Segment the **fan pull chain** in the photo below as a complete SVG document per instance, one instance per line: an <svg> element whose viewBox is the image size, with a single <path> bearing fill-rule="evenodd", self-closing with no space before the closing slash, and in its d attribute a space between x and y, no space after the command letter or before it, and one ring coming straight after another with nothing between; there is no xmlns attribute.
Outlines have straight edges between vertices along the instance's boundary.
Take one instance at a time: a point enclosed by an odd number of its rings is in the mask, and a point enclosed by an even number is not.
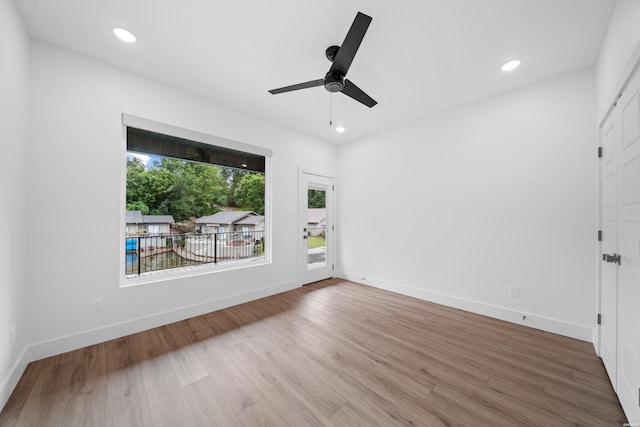
<svg viewBox="0 0 640 427"><path fill-rule="evenodd" d="M331 127L332 125L332 98L333 94L331 92L330 95L330 118L329 123Z"/></svg>

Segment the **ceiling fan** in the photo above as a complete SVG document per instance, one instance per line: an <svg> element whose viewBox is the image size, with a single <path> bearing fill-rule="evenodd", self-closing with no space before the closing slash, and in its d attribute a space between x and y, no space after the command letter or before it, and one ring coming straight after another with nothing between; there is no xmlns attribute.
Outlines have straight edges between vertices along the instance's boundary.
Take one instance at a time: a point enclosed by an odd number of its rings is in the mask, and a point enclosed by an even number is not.
<svg viewBox="0 0 640 427"><path fill-rule="evenodd" d="M326 90L332 93L336 92L340 92L365 105L370 108L378 103L352 82L345 78L348 70L371 22L372 18L360 12L358 12L344 40L342 46L331 46L326 49L325 53L328 60L333 63L323 79L319 79L271 90L268 91L272 94L276 94L314 87L319 86L324 86Z"/></svg>

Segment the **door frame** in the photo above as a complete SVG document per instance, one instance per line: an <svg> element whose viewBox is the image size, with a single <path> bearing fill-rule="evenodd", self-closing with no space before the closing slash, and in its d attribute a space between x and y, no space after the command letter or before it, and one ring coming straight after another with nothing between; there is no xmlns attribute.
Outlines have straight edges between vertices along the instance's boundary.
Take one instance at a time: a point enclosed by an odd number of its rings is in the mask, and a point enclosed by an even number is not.
<svg viewBox="0 0 640 427"><path fill-rule="evenodd" d="M620 160L619 145L620 131L619 124L614 116L619 110L612 110L607 116L599 128L599 147L603 147L598 157L599 162L598 179L599 188L598 195L599 208L598 213L599 232L597 269L598 275L598 283L597 306L598 320L603 319L597 326L597 338L596 353L602 359L614 390L617 390L617 377L618 365L617 361L618 347L618 318L619 314L618 291L619 268L603 261L602 253L619 253L619 222L620 173L618 164ZM611 208L605 196L605 189L614 194L613 209L613 216L605 214L605 208ZM611 357L611 352L605 352L604 328L611 333L607 335L607 342L612 343L613 361ZM612 220L615 225L614 230L606 226L605 222L611 223ZM613 303L606 307L603 302L606 298ZM609 292L605 293L605 276L606 276ZM612 186L606 186L612 176L614 180ZM606 138L611 138L608 144Z"/></svg>
<svg viewBox="0 0 640 427"><path fill-rule="evenodd" d="M616 377L612 384L624 411L630 421L640 420L640 409L638 405L638 394L640 394L640 385L638 376L632 377L632 384L625 380L629 371L624 369L624 351L621 347L621 340L628 339L629 334L625 334L625 326L620 327L625 320L625 315L630 311L635 312L635 309L623 309L618 305L616 332L616 352L615 373ZM638 81L640 72L640 44L639 42L628 61L614 97L598 126L598 146L603 147L602 130L612 114L623 114L620 110L629 101L625 96L633 91L635 96L640 86ZM625 156L623 148L625 142L623 133L620 140L620 147L617 172L618 176L617 197L623 197L624 174L623 167ZM619 247L622 243L618 240L617 244L622 253L622 265L618 265L617 296L617 302L626 300L619 293L620 280L625 274L627 266L624 249ZM604 172L602 166L598 169L598 208L599 212L598 221L601 231L603 224L603 219L600 213L603 201L601 184ZM597 297L597 303L598 313L601 313L603 289L602 284L602 268L598 268ZM597 332L594 336L596 351L601 358L603 344L602 335L602 325L597 325ZM625 215L621 213L622 205L618 199L618 222ZM604 245L600 241L598 246L599 252L598 265L602 267L600 255ZM639 364L631 372L637 375L640 363L636 355L635 363ZM622 235L618 231L618 238ZM600 163L604 159L598 159Z"/></svg>
<svg viewBox="0 0 640 427"><path fill-rule="evenodd" d="M597 146L598 150L602 150L602 128L612 113L620 98L630 82L636 70L640 68L640 43L638 43L629 58L625 67L613 96L607 109L599 120L597 130ZM596 315L600 314L602 309L601 302L602 292L601 275L602 243L598 241L596 247L596 254L595 258L596 264ZM602 231L602 217L601 213L602 193L601 183L602 175L602 171L601 158L597 157L597 180L596 184L597 190L596 205L598 231ZM597 355L601 358L601 328L599 324L596 324L593 335L593 343Z"/></svg>
<svg viewBox="0 0 640 427"><path fill-rule="evenodd" d="M335 222L334 218L335 214L335 178L328 174L298 167L298 208L297 229L296 234L298 241L297 247L298 283L300 286L321 280L334 277L335 272L336 244ZM307 212L308 206L307 193L308 187L307 183L309 179L315 177L330 182L331 188L326 194L327 199L326 246L326 257L327 267L311 270L307 269L308 261L308 240L303 237L304 233L303 229L307 227Z"/></svg>
<svg viewBox="0 0 640 427"><path fill-rule="evenodd" d="M598 317L602 311L602 306L601 302L602 296L602 270L601 259L603 253L601 236L602 230L602 211L601 213L603 199L602 196L602 186L603 170L600 155L602 148L602 129L610 113L610 110L605 116L599 125L597 131L598 133L596 142L598 151L597 162L597 179L596 184L597 188L596 201L596 223L598 228L597 232L598 234L595 257L596 269L596 301L595 308L596 320ZM597 320L593 333L593 344L597 356L601 358L601 327Z"/></svg>

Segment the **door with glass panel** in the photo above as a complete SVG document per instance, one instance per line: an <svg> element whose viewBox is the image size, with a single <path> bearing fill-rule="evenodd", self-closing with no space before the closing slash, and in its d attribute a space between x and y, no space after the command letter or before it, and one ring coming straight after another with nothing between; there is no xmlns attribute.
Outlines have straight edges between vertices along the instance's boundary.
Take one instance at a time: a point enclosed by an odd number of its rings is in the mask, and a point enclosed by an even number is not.
<svg viewBox="0 0 640 427"><path fill-rule="evenodd" d="M298 211L299 249L299 276L301 285L333 277L334 269L334 248L335 244L333 218L333 200L334 188L333 179L329 177L302 172L299 173L299 207Z"/></svg>

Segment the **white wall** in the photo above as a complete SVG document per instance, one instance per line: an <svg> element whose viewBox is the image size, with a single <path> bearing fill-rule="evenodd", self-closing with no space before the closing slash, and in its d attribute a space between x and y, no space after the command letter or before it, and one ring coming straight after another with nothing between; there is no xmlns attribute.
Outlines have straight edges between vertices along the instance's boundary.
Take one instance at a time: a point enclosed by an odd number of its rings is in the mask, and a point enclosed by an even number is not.
<svg viewBox="0 0 640 427"><path fill-rule="evenodd" d="M297 235L296 230L297 166L303 166L335 175L336 153L335 146L213 103L165 85L38 42L32 44L31 89L31 155L29 191L30 258L30 339L34 359L230 305L297 286ZM120 222L124 155L121 121L122 112L133 115L266 148L273 150L273 264L125 288L119 288L119 267L123 228ZM104 312L91 313L91 303L93 297L104 298Z"/></svg>
<svg viewBox="0 0 640 427"><path fill-rule="evenodd" d="M583 339L590 340L595 321L595 276L594 253L596 222L594 210L596 191L594 70L585 70L449 111L341 146L338 151L339 167L339 269L343 277L396 291ZM521 287L520 298L508 298L509 284ZM407 223L407 229L398 230L397 223Z"/></svg>
<svg viewBox="0 0 640 427"><path fill-rule="evenodd" d="M0 169L0 194L3 199L0 220L9 238L0 240L0 408L28 361L296 286L297 238L295 215L297 166L338 176L339 271L342 277L514 321L526 314L525 324L589 340L594 321L593 260L595 177L593 158L595 116L594 72L587 70L430 117L339 147L336 170L336 147L153 81L38 42L31 45L11 1L0 0L0 50L3 54L0 70L0 130L5 161ZM274 247L272 265L126 288L118 287L123 149L120 120L122 112L273 149L273 215ZM597 116L607 107L640 36L640 1L619 0L597 66ZM90 313L91 298L104 297L105 309L99 314ZM90 232L104 233L101 245L85 245ZM507 298L507 284L522 286L521 298ZM403 221L423 227L397 232L394 225ZM17 343L10 345L10 328L16 324ZM86 233L74 233L76 222ZM24 356L28 343L32 354Z"/></svg>
<svg viewBox="0 0 640 427"><path fill-rule="evenodd" d="M25 366L26 360L23 356L27 341L27 289L28 279L26 258L27 226L26 215L27 211L28 119L28 94L29 40L13 3L9 0L0 0L0 50L2 54L0 72L0 149L2 153L2 164L0 168L0 224L2 224L2 236L0 240L0 408L3 407ZM16 341L11 344L11 329L14 325L16 329Z"/></svg>
<svg viewBox="0 0 640 427"><path fill-rule="evenodd" d="M640 49L640 0L618 0L611 19L597 62L597 117L600 122L613 101L616 94L620 89L621 80L628 71L625 69L631 56Z"/></svg>

